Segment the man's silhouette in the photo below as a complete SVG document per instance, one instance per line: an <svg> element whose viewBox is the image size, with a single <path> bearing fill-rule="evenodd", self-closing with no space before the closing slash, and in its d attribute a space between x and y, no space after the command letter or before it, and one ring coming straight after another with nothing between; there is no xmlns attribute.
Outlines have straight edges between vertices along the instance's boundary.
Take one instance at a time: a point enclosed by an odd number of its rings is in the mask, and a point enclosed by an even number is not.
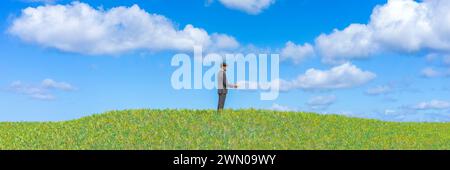
<svg viewBox="0 0 450 170"><path fill-rule="evenodd" d="M221 68L218 74L218 94L219 96L218 107L217 109L219 112L223 110L226 98L227 93L228 91L228 87L234 88L238 88L239 87L235 84L230 84L227 82L226 71L227 65L226 63L222 63Z"/></svg>

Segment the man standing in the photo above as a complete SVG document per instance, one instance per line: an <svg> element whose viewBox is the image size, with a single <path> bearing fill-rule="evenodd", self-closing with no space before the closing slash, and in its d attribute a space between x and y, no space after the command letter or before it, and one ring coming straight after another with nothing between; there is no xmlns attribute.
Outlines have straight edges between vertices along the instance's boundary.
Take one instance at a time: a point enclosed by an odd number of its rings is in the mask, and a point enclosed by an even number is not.
<svg viewBox="0 0 450 170"><path fill-rule="evenodd" d="M222 63L221 68L218 74L218 94L219 96L218 107L217 109L219 112L223 110L227 93L228 91L228 86L230 86L232 88L238 88L238 85L234 84L230 84L227 82L226 71L227 65L224 61L224 63Z"/></svg>

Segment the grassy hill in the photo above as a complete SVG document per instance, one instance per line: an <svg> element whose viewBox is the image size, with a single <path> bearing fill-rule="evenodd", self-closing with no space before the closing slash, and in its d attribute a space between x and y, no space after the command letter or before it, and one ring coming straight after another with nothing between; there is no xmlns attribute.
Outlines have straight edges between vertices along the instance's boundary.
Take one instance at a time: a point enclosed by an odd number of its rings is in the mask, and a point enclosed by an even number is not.
<svg viewBox="0 0 450 170"><path fill-rule="evenodd" d="M351 118L335 115L322 115L310 113L265 111L257 110L228 110L219 114L211 110L124 110L95 115L72 121L36 123L32 122L0 123L0 149L450 149L450 123L405 123L385 122L374 120Z"/></svg>

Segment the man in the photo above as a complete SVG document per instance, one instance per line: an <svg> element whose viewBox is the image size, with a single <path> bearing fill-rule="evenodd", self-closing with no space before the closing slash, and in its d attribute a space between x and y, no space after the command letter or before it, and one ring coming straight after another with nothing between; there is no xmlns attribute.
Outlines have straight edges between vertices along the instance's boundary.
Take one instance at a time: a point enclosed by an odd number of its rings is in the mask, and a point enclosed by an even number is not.
<svg viewBox="0 0 450 170"><path fill-rule="evenodd" d="M232 88L238 88L238 85L234 84L230 84L227 82L226 73L227 64L224 62L223 64L222 62L221 68L218 74L218 93L219 97L218 106L217 110L220 112L223 110L227 93L228 91L228 86Z"/></svg>

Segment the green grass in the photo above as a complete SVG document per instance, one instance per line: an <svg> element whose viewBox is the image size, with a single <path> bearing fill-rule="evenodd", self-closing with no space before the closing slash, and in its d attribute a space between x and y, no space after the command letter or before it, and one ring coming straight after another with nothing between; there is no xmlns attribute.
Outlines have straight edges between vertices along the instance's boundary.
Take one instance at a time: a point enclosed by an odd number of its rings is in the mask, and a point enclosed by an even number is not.
<svg viewBox="0 0 450 170"><path fill-rule="evenodd" d="M450 149L450 123L400 123L347 117L335 115L322 115L311 113L263 111L259 110L227 110L220 114L210 110L127 110L123 111L114 111L103 114L94 115L76 120L60 122L10 122L0 123L0 149L101 149L194 149L342 149Z"/></svg>

